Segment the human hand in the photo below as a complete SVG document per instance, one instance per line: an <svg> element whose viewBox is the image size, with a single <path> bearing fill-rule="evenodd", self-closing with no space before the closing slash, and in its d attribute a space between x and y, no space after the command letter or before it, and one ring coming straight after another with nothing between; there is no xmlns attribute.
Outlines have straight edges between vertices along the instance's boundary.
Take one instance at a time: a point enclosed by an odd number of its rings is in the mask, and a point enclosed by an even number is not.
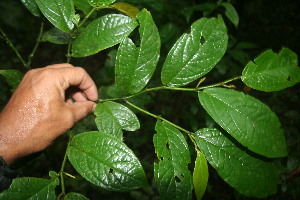
<svg viewBox="0 0 300 200"><path fill-rule="evenodd" d="M23 79L8 103L0 115L0 154L9 165L16 159L29 154L43 150L53 142L53 140L68 130L78 121L94 110L95 105L94 101L98 100L98 94L96 86L94 82L84 69L79 67L74 67L69 64L58 64L48 66L44 68L33 69L26 73ZM77 90L70 93L75 102L65 94L69 87L76 87Z"/></svg>

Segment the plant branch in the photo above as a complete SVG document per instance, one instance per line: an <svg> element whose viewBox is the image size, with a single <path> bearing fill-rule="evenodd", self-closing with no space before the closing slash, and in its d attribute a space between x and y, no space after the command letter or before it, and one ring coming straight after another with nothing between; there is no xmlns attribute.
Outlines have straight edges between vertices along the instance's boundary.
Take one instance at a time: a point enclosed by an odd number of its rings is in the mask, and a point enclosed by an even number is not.
<svg viewBox="0 0 300 200"><path fill-rule="evenodd" d="M67 63L70 63L71 61L72 56L71 53L72 41L72 37L70 37L68 43L67 58Z"/></svg>
<svg viewBox="0 0 300 200"><path fill-rule="evenodd" d="M126 100L132 98L141 94L151 92L149 91L166 90L185 91L194 92L198 92L205 89L220 86L232 88L232 86L225 85L228 83L236 80L241 78L241 76L238 76L218 83L206 86L201 87L197 87L200 85L198 84L196 88L180 88L174 87L162 86L146 89L137 93L128 96L116 98L103 99L99 99L98 102L115 101L122 100ZM201 80L203 81L203 79L202 78L199 83L202 83Z"/></svg>
<svg viewBox="0 0 300 200"><path fill-rule="evenodd" d="M27 65L28 68L31 68L32 57L33 58L35 54L42 39L42 37L44 29L44 22L42 22L40 28L39 34L35 45L31 53L28 57L28 61L26 65Z"/></svg>
<svg viewBox="0 0 300 200"><path fill-rule="evenodd" d="M20 60L24 67L30 70L30 69L27 65L25 61L21 55L20 54L16 47L14 45L5 33L1 28L0 26L0 31L2 36L3 36L4 39L7 43L12 49L14 51L18 58Z"/></svg>
<svg viewBox="0 0 300 200"><path fill-rule="evenodd" d="M85 17L79 25L78 24L77 30L81 28L82 26L89 18L93 13L93 12L97 10L98 9L94 7Z"/></svg>
<svg viewBox="0 0 300 200"><path fill-rule="evenodd" d="M61 184L61 188L62 192L61 195L65 195L66 194L65 190L64 177L65 174L64 170L67 159L67 151L71 143L72 136L71 135L73 134L70 134L69 142L68 143L64 157L60 171ZM70 131L72 131L71 129Z"/></svg>
<svg viewBox="0 0 300 200"><path fill-rule="evenodd" d="M133 104L128 101L125 101L127 104L136 109L152 117L163 121L167 123L180 130L184 132L190 136L194 134L194 133L187 130L177 125L162 117L158 115L156 115L145 110Z"/></svg>

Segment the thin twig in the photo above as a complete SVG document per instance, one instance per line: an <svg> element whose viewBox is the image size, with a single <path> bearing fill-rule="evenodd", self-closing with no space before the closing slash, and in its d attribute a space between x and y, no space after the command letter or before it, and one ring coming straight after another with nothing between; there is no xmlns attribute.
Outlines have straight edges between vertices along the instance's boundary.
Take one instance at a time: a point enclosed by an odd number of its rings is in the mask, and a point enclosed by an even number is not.
<svg viewBox="0 0 300 200"><path fill-rule="evenodd" d="M31 69L32 58L33 58L37 50L42 39L44 28L44 22L42 22L40 28L39 34L37 39L36 42L36 43L31 53L28 57L28 61L26 65L28 69L29 68Z"/></svg>
<svg viewBox="0 0 300 200"><path fill-rule="evenodd" d="M12 49L14 51L18 58L25 68L29 69L25 61L17 49L11 41L6 34L1 28L0 26L0 31L2 36L3 36L4 39L7 43Z"/></svg>

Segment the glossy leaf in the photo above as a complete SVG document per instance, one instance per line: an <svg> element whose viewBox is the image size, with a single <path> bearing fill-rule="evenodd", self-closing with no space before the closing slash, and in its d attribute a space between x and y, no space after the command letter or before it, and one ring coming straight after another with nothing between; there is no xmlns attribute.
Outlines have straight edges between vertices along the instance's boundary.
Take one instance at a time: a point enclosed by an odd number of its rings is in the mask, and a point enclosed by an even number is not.
<svg viewBox="0 0 300 200"><path fill-rule="evenodd" d="M243 71L242 79L245 84L255 89L268 92L274 91L278 91L294 85L300 82L300 69L298 66L298 59L296 54L287 48L283 48L279 54L274 53L272 50L268 50L263 53L252 62L248 63Z"/></svg>
<svg viewBox="0 0 300 200"><path fill-rule="evenodd" d="M110 14L99 18L90 23L79 35L76 39L73 44L72 52L73 52L72 56L77 57L83 57L95 54L102 50L113 46L119 43L131 33L135 28L138 25L135 19L123 15L117 14Z"/></svg>
<svg viewBox="0 0 300 200"><path fill-rule="evenodd" d="M41 15L39 14L41 14L36 2L36 0L21 0L21 1L30 12L35 16L40 17Z"/></svg>
<svg viewBox="0 0 300 200"><path fill-rule="evenodd" d="M68 193L64 198L64 200L88 200L88 198L78 193L77 193L71 192L73 193Z"/></svg>
<svg viewBox="0 0 300 200"><path fill-rule="evenodd" d="M105 103L101 103L97 104L94 114L96 115L96 119L95 120L97 127L100 132L104 132L115 136L118 138L123 139L122 129L126 130L127 131L134 131L140 128L140 124L138 119L134 113L129 109L125 106L121 104L113 102L103 102Z"/></svg>
<svg viewBox="0 0 300 200"><path fill-rule="evenodd" d="M56 199L55 188L59 183L58 175L56 173L56 176L49 180L50 179L45 179L29 177L20 178L14 179L9 189L0 194L0 200L18 200L22 199L23 200L36 199L51 200Z"/></svg>
<svg viewBox="0 0 300 200"><path fill-rule="evenodd" d="M105 6L113 3L117 0L88 0L90 4L91 5L95 7L100 6Z"/></svg>
<svg viewBox="0 0 300 200"><path fill-rule="evenodd" d="M237 29L239 22L239 18L238 14L236 10L231 3L225 2L221 2L223 3L219 4L225 8L225 15L232 23Z"/></svg>
<svg viewBox="0 0 300 200"><path fill-rule="evenodd" d="M88 14L91 10L92 8L88 1L89 0L73 0L74 4L76 8L82 11L86 14Z"/></svg>
<svg viewBox="0 0 300 200"><path fill-rule="evenodd" d="M122 141L107 133L93 132L87 132L74 136L71 141L71 144L67 151L68 157L71 163L78 172L87 180L96 185L112 191L126 191L138 188L147 185L147 180L141 164L134 154Z"/></svg>
<svg viewBox="0 0 300 200"><path fill-rule="evenodd" d="M54 29L51 29L43 34L42 41L46 42L46 41L51 43L58 44L68 44L70 38L68 33L66 33L56 28L52 28Z"/></svg>
<svg viewBox="0 0 300 200"><path fill-rule="evenodd" d="M74 16L75 18L75 11L73 3L73 1L67 0L54 0L56 1L50 0L36 0L36 2L39 8L45 17L55 26L59 29L65 32L70 32L70 30L72 30L74 26L73 21Z"/></svg>
<svg viewBox="0 0 300 200"><path fill-rule="evenodd" d="M117 3L110 5L109 8L112 8L117 10L133 18L136 18L136 15L141 11L138 8L130 4L122 2L117 2Z"/></svg>
<svg viewBox="0 0 300 200"><path fill-rule="evenodd" d="M226 50L227 46L228 39L226 27L221 16L217 18L210 18L212 19L203 18L197 21L192 25L190 34L186 34L182 35L172 48L169 53L163 66L161 77L163 84L174 87L177 86L182 86L187 84L199 78L209 72L219 61L223 56Z"/></svg>
<svg viewBox="0 0 300 200"><path fill-rule="evenodd" d="M203 153L199 151L197 151L197 158L196 158L194 170L193 175L193 181L195 192L197 199L198 200L202 199L203 196L206 190L207 185L208 181L209 174L208 169L208 165L205 157Z"/></svg>
<svg viewBox="0 0 300 200"><path fill-rule="evenodd" d="M122 92L127 93L136 93L140 91L145 87L152 76L154 72L159 58L160 48L160 38L158 30L153 20L151 15L148 11L144 9L137 16L140 23L140 27L139 29L141 41L140 47L137 48L130 38L123 40L119 47L116 59L116 66L115 70L116 78L116 85Z"/></svg>
<svg viewBox="0 0 300 200"><path fill-rule="evenodd" d="M275 114L264 104L251 96L232 90L221 88L213 88L211 89L206 89L202 92L199 92L199 99L201 104L208 113L216 122L239 142L254 152L270 158L287 156L286 142L279 120Z"/></svg>
<svg viewBox="0 0 300 200"><path fill-rule="evenodd" d="M4 76L6 78L7 82L12 89L12 92L16 91L15 90L18 86L22 79L24 75L21 71L13 69L8 69L6 70L0 70L0 75Z"/></svg>
<svg viewBox="0 0 300 200"><path fill-rule="evenodd" d="M277 185L279 182L279 177L277 169L273 162L262 160L252 156L240 148L216 129L211 128L209 129L202 129L196 132L195 140L199 149L201 149L209 163L217 170L217 172L222 178L226 182L242 194L248 196L262 198L276 193L277 189Z"/></svg>
<svg viewBox="0 0 300 200"><path fill-rule="evenodd" d="M188 169L188 164L191 162L187 143L181 132L172 126L164 122L158 121L155 128L157 134L154 135L154 144L156 153L159 160L158 164L154 163L154 177L160 193L160 198L166 200L186 200L191 199L193 186L192 185L192 177L190 172Z"/></svg>

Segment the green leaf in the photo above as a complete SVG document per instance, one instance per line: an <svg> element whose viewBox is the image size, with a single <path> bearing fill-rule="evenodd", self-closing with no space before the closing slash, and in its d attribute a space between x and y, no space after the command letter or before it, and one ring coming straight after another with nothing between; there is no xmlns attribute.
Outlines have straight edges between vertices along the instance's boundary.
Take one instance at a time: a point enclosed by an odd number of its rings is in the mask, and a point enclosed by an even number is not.
<svg viewBox="0 0 300 200"><path fill-rule="evenodd" d="M40 17L41 15L40 16L40 11L37 5L36 0L21 0L21 1L30 12L35 16Z"/></svg>
<svg viewBox="0 0 300 200"><path fill-rule="evenodd" d="M50 0L36 0L36 2L41 11L46 18L55 26L59 29L65 32L70 32L70 30L72 30L74 26L73 21L74 16L75 18L75 11L73 3L73 1L67 0L54 0L56 1Z"/></svg>
<svg viewBox="0 0 300 200"><path fill-rule="evenodd" d="M287 48L283 48L278 55L271 50L268 50L263 53L252 62L248 63L243 71L242 75L242 79L245 84L255 89L268 92L274 91L278 91L294 85L300 82L300 69L298 66L298 59L296 54Z"/></svg>
<svg viewBox="0 0 300 200"><path fill-rule="evenodd" d="M199 78L209 72L219 61L223 56L226 50L227 46L228 39L226 27L221 16L217 18L213 18L209 19L206 18L202 18L194 23L191 28L191 34L185 34L178 40L170 51L167 57L163 67L161 77L163 84L173 87L185 85Z"/></svg>
<svg viewBox="0 0 300 200"><path fill-rule="evenodd" d="M82 11L86 14L88 14L91 10L92 8L88 1L89 0L73 0L74 4L76 8Z"/></svg>
<svg viewBox="0 0 300 200"><path fill-rule="evenodd" d="M97 104L94 114L96 115L96 119L95 120L97 127L100 132L104 132L113 135L118 138L123 139L122 129L126 130L127 131L134 131L140 128L140 124L138 119L134 113L129 109L125 106L121 104L113 102L103 102L105 103L101 103Z"/></svg>
<svg viewBox="0 0 300 200"><path fill-rule="evenodd" d="M105 6L113 3L117 0L88 0L90 4L91 5L95 7L101 6Z"/></svg>
<svg viewBox="0 0 300 200"><path fill-rule="evenodd" d="M70 38L68 33L66 33L56 28L53 28L43 34L42 41L45 42L47 41L48 42L56 44L68 44Z"/></svg>
<svg viewBox="0 0 300 200"><path fill-rule="evenodd" d="M216 122L239 142L254 152L270 158L287 156L286 142L279 120L275 114L264 104L258 100L252 97L236 91L222 88L213 88L211 89L206 89L202 92L199 92L199 99L201 104L208 113Z"/></svg>
<svg viewBox="0 0 300 200"><path fill-rule="evenodd" d="M136 18L136 15L141 11L138 8L130 4L121 2L117 2L117 3L110 5L109 8L112 8L117 10L133 18Z"/></svg>
<svg viewBox="0 0 300 200"><path fill-rule="evenodd" d="M64 198L64 200L88 200L88 198L78 193L70 192L72 193L68 193Z"/></svg>
<svg viewBox="0 0 300 200"><path fill-rule="evenodd" d="M187 143L181 132L172 126L165 122L157 121L155 129L158 133L154 135L154 144L156 153L159 160L158 164L154 163L154 177L160 193L160 198L166 200L180 200L191 199L193 186L192 185L192 177L190 172L188 168L188 164L190 163L190 156Z"/></svg>
<svg viewBox="0 0 300 200"><path fill-rule="evenodd" d="M136 93L140 91L145 87L152 76L154 72L159 58L160 48L160 38L158 30L154 22L150 13L144 8L137 16L140 23L140 27L139 29L141 40L140 47L137 48L130 38L127 38L120 44L116 59L116 66L115 70L116 78L116 85L119 89L125 93Z"/></svg>
<svg viewBox="0 0 300 200"><path fill-rule="evenodd" d="M56 177L49 180L47 179L28 177L14 179L9 189L0 194L0 200L17 200L36 199L51 200L56 199L55 188L59 183L58 176L56 176Z"/></svg>
<svg viewBox="0 0 300 200"><path fill-rule="evenodd" d="M119 43L131 33L135 29L138 24L135 19L119 14L110 14L99 18L90 23L79 35L76 39L73 44L72 53L73 51L72 57L83 57L95 54L102 50L113 46Z"/></svg>
<svg viewBox="0 0 300 200"><path fill-rule="evenodd" d="M202 129L196 132L195 140L199 148L204 154L209 162L217 171L220 176L231 186L244 195L261 198L277 193L277 185L279 182L279 177L277 169L273 162L262 160L252 156L240 148L216 129L211 128L209 129Z"/></svg>
<svg viewBox="0 0 300 200"><path fill-rule="evenodd" d="M12 88L12 92L16 91L15 90L18 86L22 79L24 75L21 71L13 69L8 69L6 70L0 70L0 75L2 75L6 78L7 82Z"/></svg>
<svg viewBox="0 0 300 200"><path fill-rule="evenodd" d="M141 164L132 151L120 140L109 134L96 132L87 132L74 136L71 141L71 144L67 151L68 157L71 163L78 172L86 179L95 185L100 186L108 190L117 191L126 191L139 188L147 185L147 180Z"/></svg>
<svg viewBox="0 0 300 200"><path fill-rule="evenodd" d="M236 10L233 6L233 5L227 2L221 2L223 3L219 4L225 8L225 15L232 23L237 29L239 22L239 18L238 14Z"/></svg>
<svg viewBox="0 0 300 200"><path fill-rule="evenodd" d="M195 162L195 166L193 174L193 182L197 199L198 200L202 199L203 196L205 192L207 185L209 175L208 171L208 167L206 159L203 153L199 151L197 151L197 157Z"/></svg>

